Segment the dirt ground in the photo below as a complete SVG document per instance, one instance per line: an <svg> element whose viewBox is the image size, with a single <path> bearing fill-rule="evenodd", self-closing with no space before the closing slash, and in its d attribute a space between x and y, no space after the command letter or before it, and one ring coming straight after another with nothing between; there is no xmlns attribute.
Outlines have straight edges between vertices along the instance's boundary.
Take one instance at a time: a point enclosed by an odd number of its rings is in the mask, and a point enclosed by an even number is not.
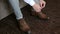
<svg viewBox="0 0 60 34"><path fill-rule="evenodd" d="M60 0L46 0L47 3L46 6L42 11L47 14L50 18L49 20L42 20L37 17L31 15L30 12L30 6L29 5L23 8L22 7L22 12L24 16L24 18L31 28L32 32L32 34L60 34ZM15 20L15 16L16 15L13 14L9 15L9 16L5 18L0 21L0 34L25 34L19 30L18 23L16 19Z"/></svg>

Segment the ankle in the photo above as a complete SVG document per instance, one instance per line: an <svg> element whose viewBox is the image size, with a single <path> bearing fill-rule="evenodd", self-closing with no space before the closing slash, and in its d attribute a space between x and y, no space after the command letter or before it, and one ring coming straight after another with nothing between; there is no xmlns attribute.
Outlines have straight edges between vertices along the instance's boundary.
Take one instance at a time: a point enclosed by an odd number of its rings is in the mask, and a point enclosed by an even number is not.
<svg viewBox="0 0 60 34"><path fill-rule="evenodd" d="M23 19L19 19L18 21L23 21L25 19L21 18Z"/></svg>

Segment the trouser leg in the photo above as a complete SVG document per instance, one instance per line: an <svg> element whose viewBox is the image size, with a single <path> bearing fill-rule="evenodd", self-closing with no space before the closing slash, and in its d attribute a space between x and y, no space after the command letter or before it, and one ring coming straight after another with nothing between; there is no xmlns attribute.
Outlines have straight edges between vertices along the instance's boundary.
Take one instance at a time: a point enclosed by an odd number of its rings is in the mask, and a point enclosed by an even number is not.
<svg viewBox="0 0 60 34"><path fill-rule="evenodd" d="M14 10L15 16L16 14L16 19L18 20L23 18L23 16L20 9L19 4L19 0L9 0L10 3Z"/></svg>

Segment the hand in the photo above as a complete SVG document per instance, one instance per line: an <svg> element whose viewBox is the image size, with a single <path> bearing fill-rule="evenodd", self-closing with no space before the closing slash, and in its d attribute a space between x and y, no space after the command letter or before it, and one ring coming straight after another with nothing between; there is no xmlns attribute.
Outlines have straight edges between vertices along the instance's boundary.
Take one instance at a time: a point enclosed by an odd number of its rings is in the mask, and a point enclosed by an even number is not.
<svg viewBox="0 0 60 34"><path fill-rule="evenodd" d="M45 7L46 3L44 0L40 0L40 7L43 9Z"/></svg>
<svg viewBox="0 0 60 34"><path fill-rule="evenodd" d="M32 6L35 11L37 12L41 12L41 8L39 4L35 4Z"/></svg>

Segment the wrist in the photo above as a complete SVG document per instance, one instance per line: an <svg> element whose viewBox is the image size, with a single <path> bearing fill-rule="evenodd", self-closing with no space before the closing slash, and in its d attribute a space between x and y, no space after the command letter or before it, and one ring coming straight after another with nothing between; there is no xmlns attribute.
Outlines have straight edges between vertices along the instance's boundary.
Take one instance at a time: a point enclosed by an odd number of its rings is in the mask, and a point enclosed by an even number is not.
<svg viewBox="0 0 60 34"><path fill-rule="evenodd" d="M37 3L33 2L29 4L31 5L32 6L33 6Z"/></svg>
<svg viewBox="0 0 60 34"><path fill-rule="evenodd" d="M32 7L36 6L36 2L33 6L32 4Z"/></svg>

